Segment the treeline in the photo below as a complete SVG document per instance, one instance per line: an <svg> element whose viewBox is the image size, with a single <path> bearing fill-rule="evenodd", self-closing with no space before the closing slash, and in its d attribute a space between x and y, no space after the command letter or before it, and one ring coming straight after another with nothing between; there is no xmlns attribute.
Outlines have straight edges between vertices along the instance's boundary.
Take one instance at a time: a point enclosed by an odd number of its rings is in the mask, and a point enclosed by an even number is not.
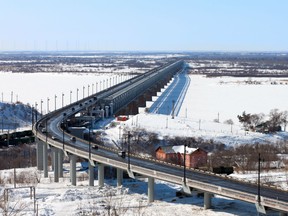
<svg viewBox="0 0 288 216"><path fill-rule="evenodd" d="M258 166L259 158L260 153L261 169L263 170L267 169L267 170L275 168L282 168L288 165L288 161L280 157L281 153L288 153L288 143L286 142L276 144L246 144L240 145L236 147L213 152L210 157L209 165L215 167L219 167L221 166L226 167L233 166L235 169L244 173L253 170L257 170Z"/></svg>
<svg viewBox="0 0 288 216"><path fill-rule="evenodd" d="M266 133L272 133L274 132L281 131L283 125L283 129L285 132L286 128L288 119L288 112L286 111L280 111L277 109L272 109L269 114L270 115L266 116L262 113L258 114L254 114L246 113L245 111L240 115L237 116L239 120L239 121L243 126L246 131L250 130L251 131ZM266 118L267 120L264 119Z"/></svg>

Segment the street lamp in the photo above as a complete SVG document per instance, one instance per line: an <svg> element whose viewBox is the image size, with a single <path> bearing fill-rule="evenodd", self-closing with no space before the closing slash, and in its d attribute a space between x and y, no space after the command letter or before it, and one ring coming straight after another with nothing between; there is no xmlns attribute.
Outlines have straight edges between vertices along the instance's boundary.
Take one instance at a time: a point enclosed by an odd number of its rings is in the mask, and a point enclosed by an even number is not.
<svg viewBox="0 0 288 216"><path fill-rule="evenodd" d="M72 102L72 91L70 89L70 105Z"/></svg>
<svg viewBox="0 0 288 216"><path fill-rule="evenodd" d="M34 108L32 104L31 108L32 120L31 118L32 122L32 127L33 129L34 121Z"/></svg>
<svg viewBox="0 0 288 216"><path fill-rule="evenodd" d="M102 81L100 81L99 90L100 91L101 91L101 87Z"/></svg>
<svg viewBox="0 0 288 216"><path fill-rule="evenodd" d="M98 82L96 82L96 86L95 93L97 93L98 87Z"/></svg>
<svg viewBox="0 0 288 216"><path fill-rule="evenodd" d="M89 143L89 159L91 159L91 133L92 119L91 118L92 118L90 115L90 120L89 131L89 137L88 135Z"/></svg>
<svg viewBox="0 0 288 216"><path fill-rule="evenodd" d="M47 98L47 115L49 112L49 100L51 99Z"/></svg>
<svg viewBox="0 0 288 216"><path fill-rule="evenodd" d="M130 172L130 140L131 136L130 131L128 131L128 169Z"/></svg>
<svg viewBox="0 0 288 216"><path fill-rule="evenodd" d="M260 167L261 164L261 160L262 162L265 160L260 157L260 153L258 153L258 203L260 206L261 201L260 196L260 180L261 166Z"/></svg>
<svg viewBox="0 0 288 216"><path fill-rule="evenodd" d="M65 127L65 119L66 113L63 113L63 117L62 126L63 135L62 133L63 137L62 136L63 140L62 138L63 145L63 151L65 147L64 135L65 135L64 131Z"/></svg>
<svg viewBox="0 0 288 216"><path fill-rule="evenodd" d="M38 105L36 101L35 103L35 120L37 123L37 113L38 115L37 107Z"/></svg>
<svg viewBox="0 0 288 216"><path fill-rule="evenodd" d="M187 144L185 142L184 147L184 170L182 171L184 171L183 175L184 181L183 180L185 186L186 184L186 148Z"/></svg>
<svg viewBox="0 0 288 216"><path fill-rule="evenodd" d="M90 94L89 93L90 89L90 85L88 85L88 98Z"/></svg>
<svg viewBox="0 0 288 216"><path fill-rule="evenodd" d="M175 104L175 100L172 100L172 119L174 119L174 114Z"/></svg>
<svg viewBox="0 0 288 216"><path fill-rule="evenodd" d="M13 91L11 91L11 104L13 101Z"/></svg>
<svg viewBox="0 0 288 216"><path fill-rule="evenodd" d="M55 100L54 99L55 111L56 109L56 104L57 96L56 94L54 98Z"/></svg>
<svg viewBox="0 0 288 216"><path fill-rule="evenodd" d="M92 94L94 94L94 82L92 85Z"/></svg>
<svg viewBox="0 0 288 216"><path fill-rule="evenodd" d="M62 109L64 106L64 93L62 93Z"/></svg>
<svg viewBox="0 0 288 216"><path fill-rule="evenodd" d="M84 96L85 86L83 86L83 98L84 100Z"/></svg>
<svg viewBox="0 0 288 216"><path fill-rule="evenodd" d="M40 110L41 108L41 118L43 114L42 109L43 100L41 98Z"/></svg>
<svg viewBox="0 0 288 216"><path fill-rule="evenodd" d="M78 95L79 89L77 88L76 99L78 102Z"/></svg>

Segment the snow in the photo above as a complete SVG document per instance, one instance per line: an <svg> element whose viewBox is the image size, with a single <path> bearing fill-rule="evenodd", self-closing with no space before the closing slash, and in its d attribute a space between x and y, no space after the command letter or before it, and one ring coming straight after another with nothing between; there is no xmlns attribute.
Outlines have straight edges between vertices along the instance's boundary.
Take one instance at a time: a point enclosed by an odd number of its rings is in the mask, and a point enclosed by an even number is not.
<svg viewBox="0 0 288 216"><path fill-rule="evenodd" d="M194 137L199 137L232 146L244 143L267 142L275 142L287 139L288 133L284 132L273 135L254 133L245 133L238 123L237 116L244 111L251 113L269 113L271 109L288 110L288 100L282 100L286 97L287 85L271 85L270 81L276 79L258 78L254 80L263 81L261 85L253 85L244 83L247 78L238 78L224 77L208 78L198 75L190 75L191 82L179 113L174 119L166 115L142 113L136 116L132 116L128 121L119 123L116 127L105 130L105 134L112 140L118 140L124 129L131 129L136 128L158 133L161 139L167 136ZM61 178L59 183L53 183L53 172L49 172L49 178L40 177L40 184L32 183L36 188L36 199L40 215L86 215L87 210L90 214L94 212L103 215L107 214L107 205L113 202L115 206L129 207L125 215L220 215L256 215L255 205L217 196L212 199L213 210L203 210L203 198L194 194L192 197L180 198L175 197L176 191L182 188L179 186L156 180L155 193L155 203L147 204L147 184L146 179L138 180L125 180L122 188L117 188L115 179L105 179L105 187L88 187L87 173L78 171L79 180L76 186L71 186L69 178L69 165L64 179ZM80 73L36 73L32 74L18 73L0 73L0 81L1 91L4 95L4 101L10 101L10 93L14 91L14 102L16 94L21 102L33 104L37 101L39 110L41 100L43 100L43 113L47 111L47 98L50 98L50 110L61 107L61 96L64 92L64 104L68 104L70 91L72 89L72 101L76 101L76 89L79 88L79 98L82 98L82 90L84 85L85 89L84 93L87 97L87 86L90 85L90 93L92 93L92 83L96 90L96 81L99 89L99 82L109 79L115 74ZM10 194L13 198L12 204L20 201L29 204L22 215L33 215L33 206L26 189L20 189ZM278 181L281 187L287 187L287 175L283 172L263 174L268 181ZM0 189L14 187L9 180L13 175L13 170L3 170L0 174L4 182ZM255 179L255 173L233 175L238 178ZM231 126L223 122L231 118L235 124ZM27 169L29 174L38 172ZM107 197L109 193L113 195L109 201ZM55 105L54 98L56 94L58 97ZM219 119L219 123L213 120Z"/></svg>
<svg viewBox="0 0 288 216"><path fill-rule="evenodd" d="M46 216L51 215L61 216L74 215L93 215L97 213L100 215L108 215L108 206L117 208L117 213L128 216L139 215L156 216L177 215L181 216L196 215L216 216L247 215L256 215L255 205L233 200L216 195L212 200L213 209L204 210L203 205L203 197L193 192L191 197L176 197L176 191L180 190L182 186L156 180L155 183L155 202L151 203L147 203L147 179L144 178L135 180L131 179L124 179L122 187L116 187L116 179L105 179L105 186L101 188L97 186L98 182L96 179L93 187L88 186L87 173L84 171L77 171L77 186L72 186L69 179L69 171L64 172L64 178L60 178L59 183L53 183L53 172L49 171L49 178L43 178L43 173L36 172L36 168L28 168L24 169L16 169L16 176L23 175L30 176L37 175L41 182L21 185L20 183L15 186L19 189L9 189L9 194L8 203L10 207L15 205L16 207L25 206L20 215L33 215L34 207L34 199L30 199L30 191L29 186L36 187L35 206L38 211L38 215ZM5 176L5 187L1 186L0 188L3 193L4 188L13 188L13 170L0 171L1 180ZM77 163L78 170L81 164ZM63 165L69 167L68 163Z"/></svg>

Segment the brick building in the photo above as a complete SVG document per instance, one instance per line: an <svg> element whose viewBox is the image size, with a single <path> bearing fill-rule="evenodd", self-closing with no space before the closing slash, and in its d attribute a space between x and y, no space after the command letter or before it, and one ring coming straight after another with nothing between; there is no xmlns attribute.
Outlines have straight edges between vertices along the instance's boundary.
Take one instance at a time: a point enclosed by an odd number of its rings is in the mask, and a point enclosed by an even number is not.
<svg viewBox="0 0 288 216"><path fill-rule="evenodd" d="M162 146L157 148L156 151L156 157L158 160L162 160L180 165L184 165L184 145L179 145L181 146ZM207 163L207 152L202 149L198 148L194 148L186 147L186 161L185 163L186 167L195 168L202 167L200 166L205 166Z"/></svg>

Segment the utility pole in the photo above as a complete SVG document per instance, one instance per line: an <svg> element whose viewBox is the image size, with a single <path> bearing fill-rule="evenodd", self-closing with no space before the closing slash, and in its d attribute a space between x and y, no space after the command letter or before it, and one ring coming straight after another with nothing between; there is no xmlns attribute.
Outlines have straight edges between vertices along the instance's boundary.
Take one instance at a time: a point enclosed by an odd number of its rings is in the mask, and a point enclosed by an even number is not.
<svg viewBox="0 0 288 216"><path fill-rule="evenodd" d="M172 100L172 119L174 119L174 112L175 106L174 108L175 104L175 100Z"/></svg>
<svg viewBox="0 0 288 216"><path fill-rule="evenodd" d="M186 185L186 146L187 146L185 142L184 147L184 172L183 176L184 180L184 184Z"/></svg>
<svg viewBox="0 0 288 216"><path fill-rule="evenodd" d="M130 140L131 136L130 131L128 131L128 169L130 172Z"/></svg>

